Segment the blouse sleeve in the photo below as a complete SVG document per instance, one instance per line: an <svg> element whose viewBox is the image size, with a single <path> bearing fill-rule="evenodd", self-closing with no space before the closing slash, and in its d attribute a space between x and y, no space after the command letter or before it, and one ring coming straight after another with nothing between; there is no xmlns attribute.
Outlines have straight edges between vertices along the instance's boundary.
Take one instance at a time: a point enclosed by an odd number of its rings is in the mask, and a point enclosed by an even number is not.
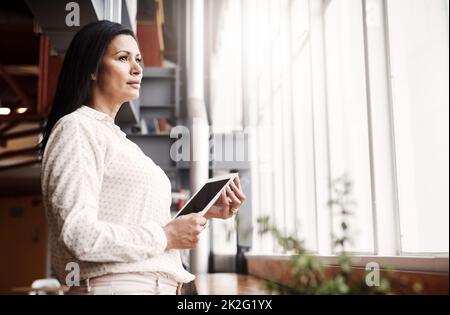
<svg viewBox="0 0 450 315"><path fill-rule="evenodd" d="M99 198L105 164L104 157L105 150L89 129L82 124L75 115L70 117L66 116L60 119L53 129L45 150L42 163L42 186L43 198L49 215L56 226L49 227L56 230L56 234L67 249L74 257L82 261L99 262L127 262L143 260L164 253L167 244L167 240L163 228L154 221L144 226L120 224L115 224L98 219Z"/></svg>

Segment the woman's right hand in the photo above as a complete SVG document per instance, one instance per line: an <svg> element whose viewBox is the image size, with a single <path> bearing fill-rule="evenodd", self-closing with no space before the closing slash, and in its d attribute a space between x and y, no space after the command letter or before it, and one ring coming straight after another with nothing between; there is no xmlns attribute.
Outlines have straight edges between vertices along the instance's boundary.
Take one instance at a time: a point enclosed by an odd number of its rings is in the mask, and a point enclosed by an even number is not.
<svg viewBox="0 0 450 315"><path fill-rule="evenodd" d="M167 241L167 245L166 250L173 249L190 249L195 248L199 240L200 234L204 229L206 225L207 221L204 217L195 213L191 213L193 214L184 215L170 221L163 229L166 235Z"/></svg>

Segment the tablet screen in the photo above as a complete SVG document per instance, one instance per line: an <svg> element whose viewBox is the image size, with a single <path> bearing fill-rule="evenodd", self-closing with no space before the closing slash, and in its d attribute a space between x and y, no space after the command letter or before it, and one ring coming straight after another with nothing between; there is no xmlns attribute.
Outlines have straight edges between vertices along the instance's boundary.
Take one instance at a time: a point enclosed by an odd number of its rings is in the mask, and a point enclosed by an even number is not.
<svg viewBox="0 0 450 315"><path fill-rule="evenodd" d="M192 213L201 212L209 203L225 186L229 179L224 179L222 180L206 183L196 195L193 199L189 201L181 212L176 216L184 215Z"/></svg>

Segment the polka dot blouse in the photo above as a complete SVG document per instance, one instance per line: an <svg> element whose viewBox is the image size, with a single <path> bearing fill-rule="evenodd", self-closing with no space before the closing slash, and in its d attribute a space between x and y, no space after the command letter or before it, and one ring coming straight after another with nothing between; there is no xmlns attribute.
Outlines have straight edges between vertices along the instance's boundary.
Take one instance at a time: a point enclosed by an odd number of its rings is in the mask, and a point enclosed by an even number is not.
<svg viewBox="0 0 450 315"><path fill-rule="evenodd" d="M81 280L106 274L130 272L150 272L165 273L178 282L189 282L195 277L182 267L179 250L165 250L168 241L162 228L170 219L171 189L170 181L162 170L134 143L127 138L111 117L88 106L83 106L74 112L63 117L55 124L48 141L43 157L41 173L41 183L44 203L48 217L51 246L52 266L60 281L64 283L66 278L73 269L67 267L70 262L79 263Z"/></svg>

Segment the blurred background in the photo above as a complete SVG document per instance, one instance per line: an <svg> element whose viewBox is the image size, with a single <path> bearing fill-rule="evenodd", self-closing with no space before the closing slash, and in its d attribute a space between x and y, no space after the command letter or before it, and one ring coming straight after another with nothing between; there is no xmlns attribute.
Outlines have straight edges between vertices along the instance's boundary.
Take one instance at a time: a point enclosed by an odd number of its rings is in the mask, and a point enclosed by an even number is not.
<svg viewBox="0 0 450 315"><path fill-rule="evenodd" d="M64 54L74 34L86 23L105 19L122 23L135 31L143 55L144 75L139 99L122 105L115 122L171 178L174 214L207 177L238 171L247 200L236 220L212 221L196 250L182 253L186 268L199 275L196 285L199 294L260 292L257 279L270 279L284 283L288 268L286 262L293 253L271 235L259 233L260 218L268 218L280 233L303 241L303 246L327 268L339 265L335 238L347 234L345 249L355 269L364 269L370 261L398 271L404 276L422 282L423 293L448 293L449 201L449 0L103 0L58 1L18 0L0 2L0 294L11 294L15 288L27 287L36 279L52 278L45 212L40 195L40 157L36 149L51 105ZM352 208L350 214L334 211L335 184L343 175L351 186ZM187 132L188 150L200 157L197 161L177 158L178 146ZM208 127L194 131L195 124ZM342 229L343 214L346 228Z"/></svg>

